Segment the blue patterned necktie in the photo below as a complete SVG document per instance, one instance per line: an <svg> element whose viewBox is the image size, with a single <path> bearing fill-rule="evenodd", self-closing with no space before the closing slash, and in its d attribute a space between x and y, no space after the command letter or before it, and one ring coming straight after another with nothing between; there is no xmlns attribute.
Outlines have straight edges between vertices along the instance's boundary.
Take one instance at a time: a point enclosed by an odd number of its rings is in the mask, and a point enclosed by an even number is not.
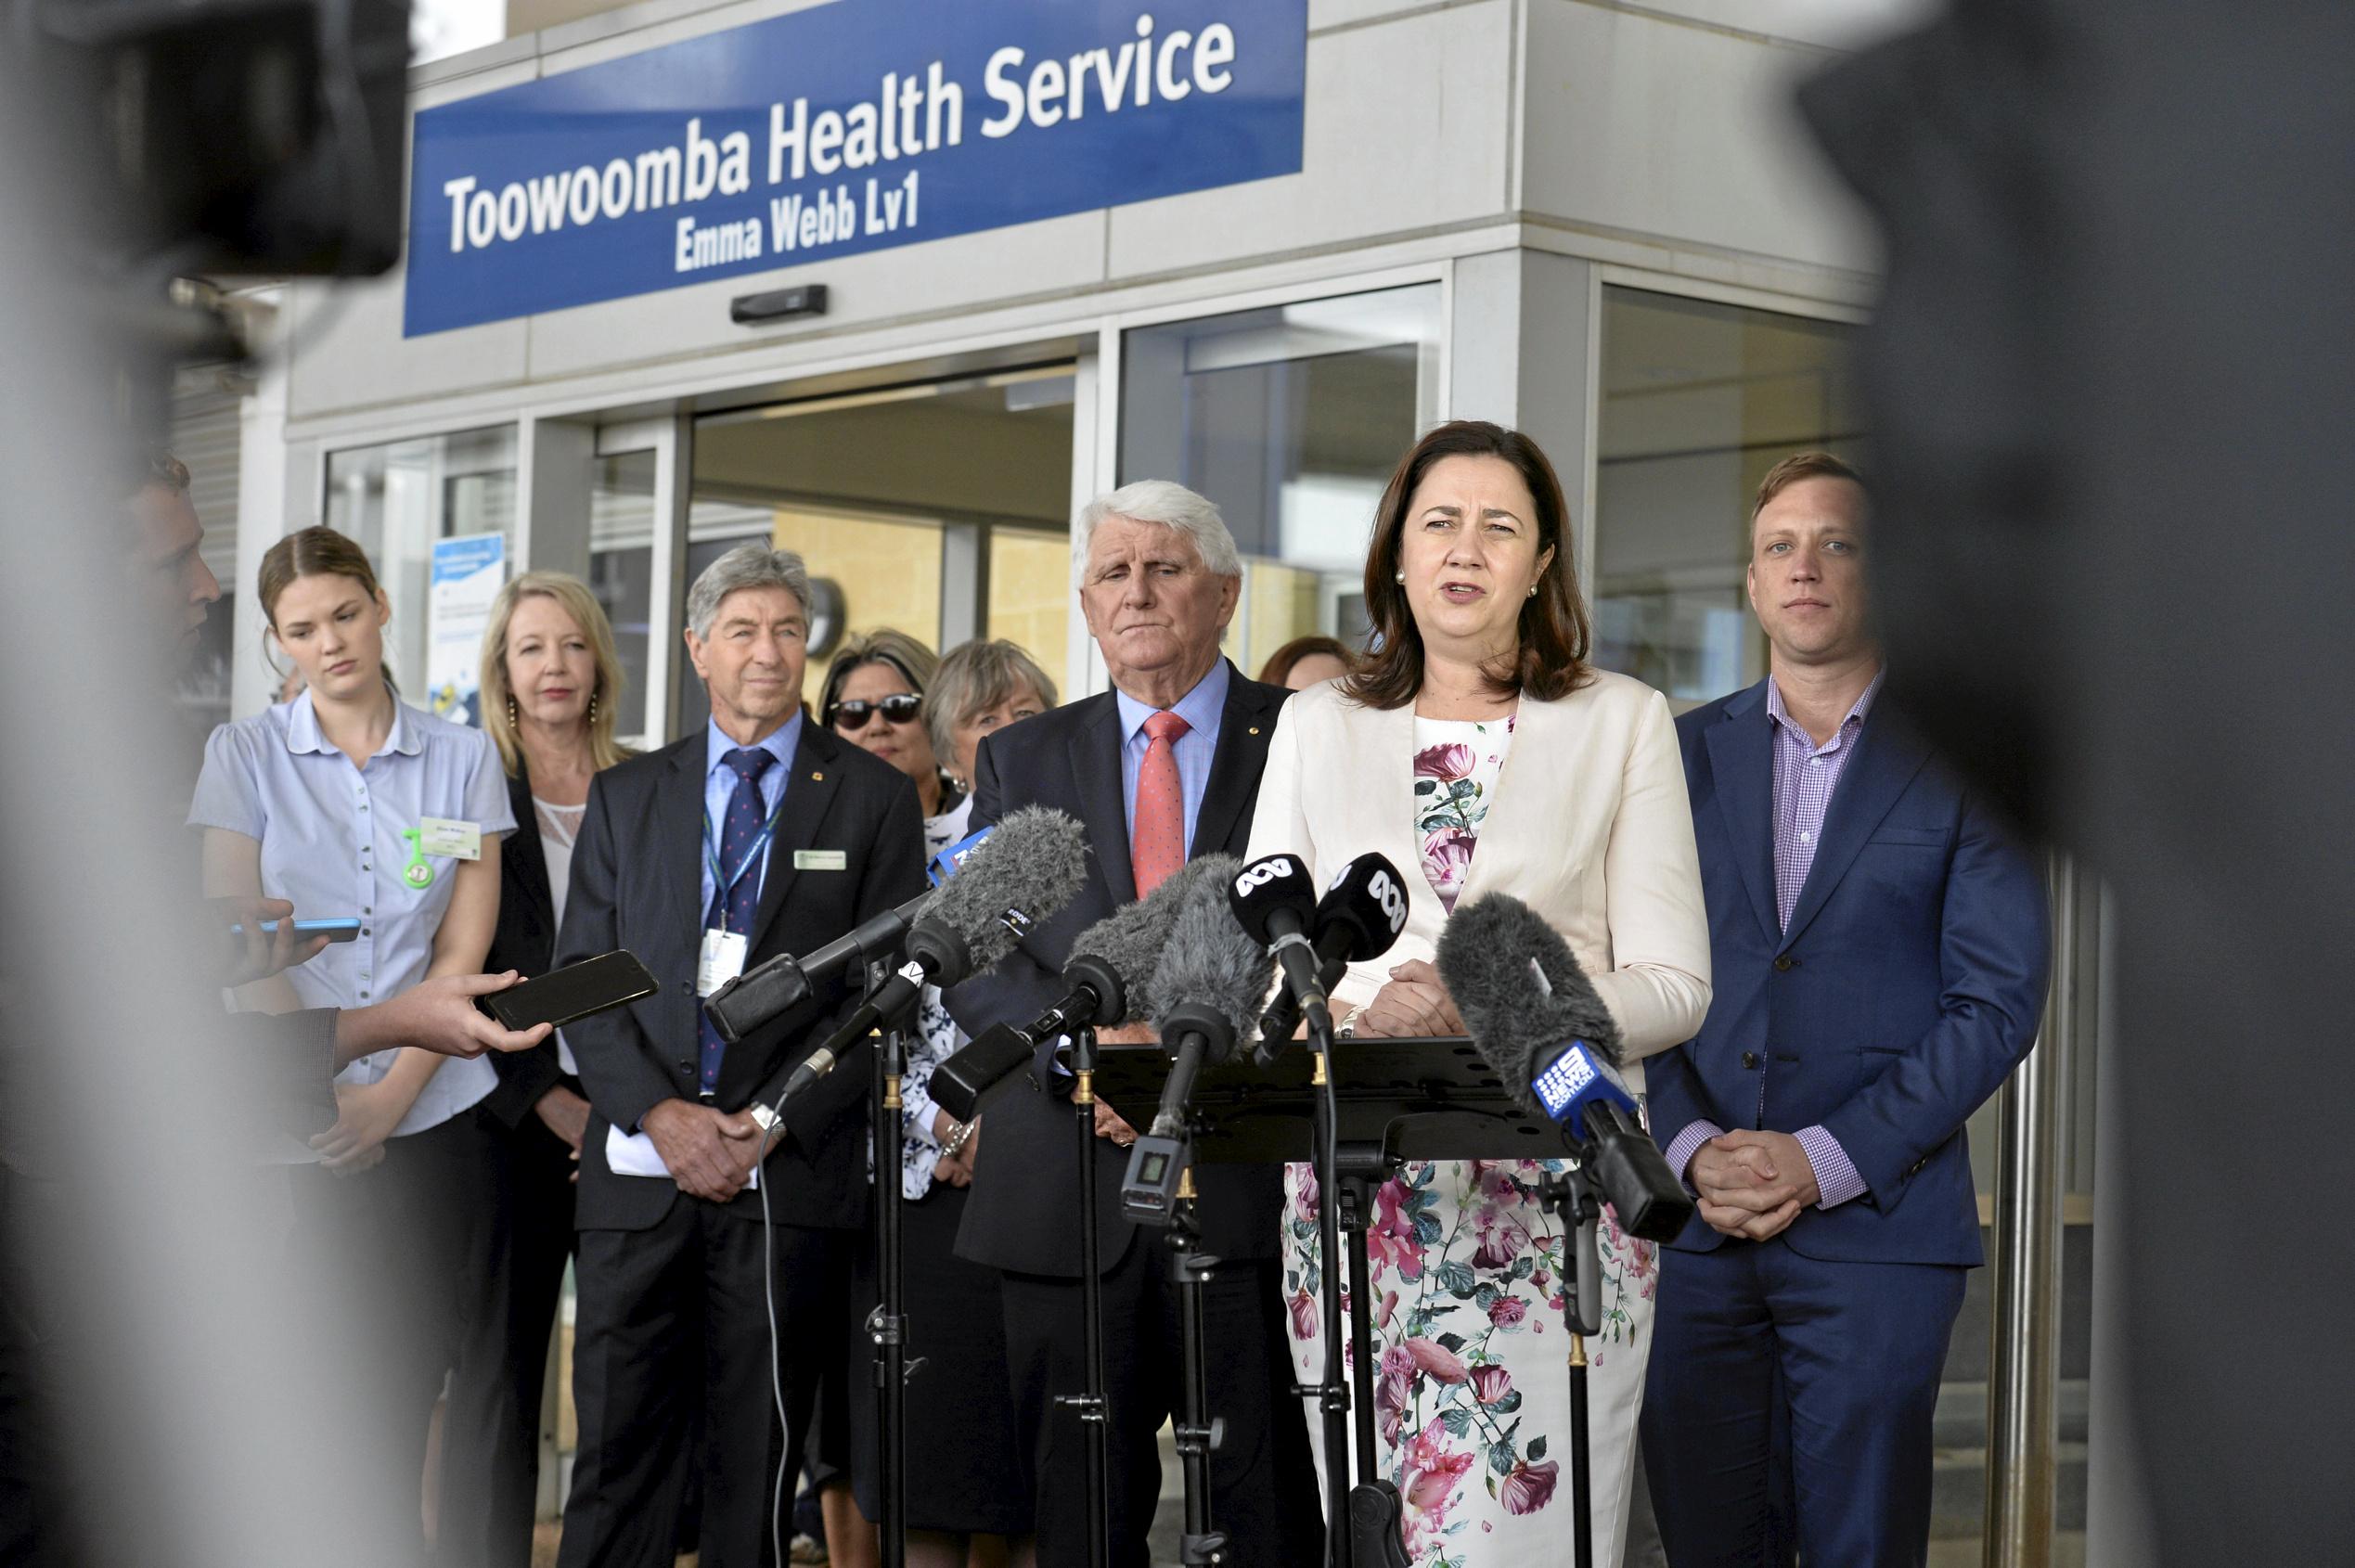
<svg viewBox="0 0 2355 1568"><path fill-rule="evenodd" d="M766 748L731 749L721 760L739 776L727 804L717 857L719 869L714 875L714 892L706 927L748 935L751 932L764 879L746 861L766 818L758 780L777 758ZM708 1014L699 1002L698 1009L701 1092L708 1096L714 1092L726 1047ZM732 884L719 885L721 878L735 876Z"/></svg>

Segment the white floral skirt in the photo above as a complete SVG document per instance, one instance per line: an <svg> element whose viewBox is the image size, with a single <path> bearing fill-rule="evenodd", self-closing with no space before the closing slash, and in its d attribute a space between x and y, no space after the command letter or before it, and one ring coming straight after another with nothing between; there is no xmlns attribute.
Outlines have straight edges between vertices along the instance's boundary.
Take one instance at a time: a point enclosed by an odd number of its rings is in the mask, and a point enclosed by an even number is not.
<svg viewBox="0 0 2355 1568"><path fill-rule="evenodd" d="M1571 1561L1569 1339L1562 1319L1564 1234L1538 1195L1538 1178L1560 1163L1531 1161L1409 1163L1379 1190L1369 1238L1381 1472L1404 1497L1403 1542L1414 1568L1552 1568ZM1601 1333L1587 1340L1594 1562L1615 1568L1621 1558L1659 1258L1656 1247L1624 1235L1608 1209L1598 1233L1605 1312ZM1305 1383L1320 1377L1324 1354L1317 1186L1313 1166L1293 1163L1286 1170L1284 1280L1294 1368ZM1310 1401L1308 1425L1322 1465L1322 1415ZM1358 1282L1344 1279L1345 1310Z"/></svg>

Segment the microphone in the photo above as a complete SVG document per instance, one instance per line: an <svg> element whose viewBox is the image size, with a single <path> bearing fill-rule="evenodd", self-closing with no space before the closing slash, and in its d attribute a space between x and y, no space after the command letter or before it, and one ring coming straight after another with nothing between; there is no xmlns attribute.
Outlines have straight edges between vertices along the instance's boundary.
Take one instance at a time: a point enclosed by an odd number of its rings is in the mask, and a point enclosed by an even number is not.
<svg viewBox="0 0 2355 1568"><path fill-rule="evenodd" d="M1132 1219L1165 1226L1173 1216L1179 1179L1188 1163L1185 1118L1195 1078L1203 1068L1224 1063L1249 1032L1268 980L1268 955L1259 943L1237 925L1229 905L1232 880L1242 869L1232 856L1204 857L1223 867L1220 880L1207 879L1190 890L1172 927L1165 954L1152 980L1152 1022L1174 1062L1150 1130L1136 1140L1122 1189L1122 1208Z"/></svg>
<svg viewBox="0 0 2355 1568"><path fill-rule="evenodd" d="M1636 1104L1618 1073L1623 1043L1617 1025L1558 932L1529 906L1505 894L1490 894L1458 908L1443 930L1435 964L1485 1061L1500 1076L1524 1110L1553 1120L1630 1235L1658 1242L1673 1239L1693 1213L1693 1202L1636 1118Z"/></svg>
<svg viewBox="0 0 2355 1568"><path fill-rule="evenodd" d="M1035 1060L1041 1044L1085 1027L1133 1022L1150 1015L1148 986L1178 911L1195 885L1206 880L1225 881L1221 868L1205 860L1190 863L1167 878L1148 895L1088 927L1075 940L1062 974L1072 991L1026 1026L997 1023L936 1066L928 1091L933 1101L961 1122L970 1122L1017 1082L1017 1073Z"/></svg>
<svg viewBox="0 0 2355 1568"><path fill-rule="evenodd" d="M722 1040L731 1046L808 998L851 965L896 951L909 929L937 896L933 889L872 919L804 956L779 955L727 982L705 998L705 1009Z"/></svg>
<svg viewBox="0 0 2355 1568"><path fill-rule="evenodd" d="M1316 907L1313 883L1303 864L1290 854L1268 855L1241 870L1229 889L1229 905L1236 921L1276 959L1283 976L1283 986L1317 1035L1329 1034L1331 1020L1326 996L1319 983L1319 958L1309 937Z"/></svg>
<svg viewBox="0 0 2355 1568"><path fill-rule="evenodd" d="M1075 818L1050 808L1026 807L1010 814L966 857L956 874L930 895L920 918L907 929L903 943L909 959L855 1010L828 1040L795 1067L774 1096L766 1089L756 1098L763 1103L779 1103L831 1072L842 1057L888 1020L915 1003L924 984L952 985L1003 960L1036 924L1055 915L1076 895L1086 873L1085 831ZM769 1021L764 1017L748 1024L753 1029Z"/></svg>
<svg viewBox="0 0 2355 1568"><path fill-rule="evenodd" d="M1319 990L1326 993L1338 983L1349 964L1371 961L1387 952L1404 929L1409 906L1406 883L1395 866L1380 854L1371 853L1355 857L1335 877L1314 911L1315 950L1319 960ZM1280 993L1263 1015L1255 1060L1262 1068L1270 1064L1290 1043L1300 1021L1300 1009L1289 986Z"/></svg>
<svg viewBox="0 0 2355 1568"><path fill-rule="evenodd" d="M970 834L945 848L933 857L927 868L927 879L934 888L938 888L957 873L970 855L997 831L997 826L993 824Z"/></svg>
<svg viewBox="0 0 2355 1568"><path fill-rule="evenodd" d="M946 847L928 864L927 876L933 888L804 956L779 955L722 984L705 1001L706 1011L724 1042L732 1045L803 1001L851 964L896 951L910 927L932 904L937 891L997 829L993 824Z"/></svg>

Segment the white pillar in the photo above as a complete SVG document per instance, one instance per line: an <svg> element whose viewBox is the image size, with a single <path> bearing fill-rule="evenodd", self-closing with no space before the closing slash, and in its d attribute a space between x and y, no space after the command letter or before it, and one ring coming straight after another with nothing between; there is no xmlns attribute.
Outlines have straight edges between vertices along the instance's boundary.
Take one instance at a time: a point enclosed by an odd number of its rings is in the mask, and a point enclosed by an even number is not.
<svg viewBox="0 0 2355 1568"><path fill-rule="evenodd" d="M233 623L230 716L249 716L276 700L276 686L264 654L265 620L254 586L264 554L287 531L289 459L285 439L288 379L283 291L272 291L275 323L269 341L254 345L260 368L256 389L241 401L238 513L234 519L203 520L208 527L233 526L237 542L235 582L223 585L231 598Z"/></svg>

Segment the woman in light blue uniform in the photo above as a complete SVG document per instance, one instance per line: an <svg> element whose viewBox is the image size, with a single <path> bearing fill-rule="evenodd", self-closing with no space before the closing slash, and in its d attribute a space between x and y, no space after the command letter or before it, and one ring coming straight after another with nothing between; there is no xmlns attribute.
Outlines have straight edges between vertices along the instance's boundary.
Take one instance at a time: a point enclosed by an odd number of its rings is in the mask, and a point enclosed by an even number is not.
<svg viewBox="0 0 2355 1568"><path fill-rule="evenodd" d="M203 829L206 894L285 898L310 917L357 917L360 937L238 993L242 1008L269 1011L380 1003L432 976L481 973L495 925L500 890L499 838L514 827L503 770L488 737L400 703L382 669L382 632L392 610L363 549L333 530L315 526L278 541L264 559L257 589L274 639L304 675L305 689L290 701L213 731L188 820ZM479 1281L487 1232L489 1148L473 1109L497 1082L491 1063L400 1048L355 1060L337 1078L338 1121L313 1139L322 1168L296 1172L297 1248L352 1286L351 1373L377 1380L387 1486L405 1489L407 1519L417 1513L431 1410L450 1362L460 1292Z"/></svg>

